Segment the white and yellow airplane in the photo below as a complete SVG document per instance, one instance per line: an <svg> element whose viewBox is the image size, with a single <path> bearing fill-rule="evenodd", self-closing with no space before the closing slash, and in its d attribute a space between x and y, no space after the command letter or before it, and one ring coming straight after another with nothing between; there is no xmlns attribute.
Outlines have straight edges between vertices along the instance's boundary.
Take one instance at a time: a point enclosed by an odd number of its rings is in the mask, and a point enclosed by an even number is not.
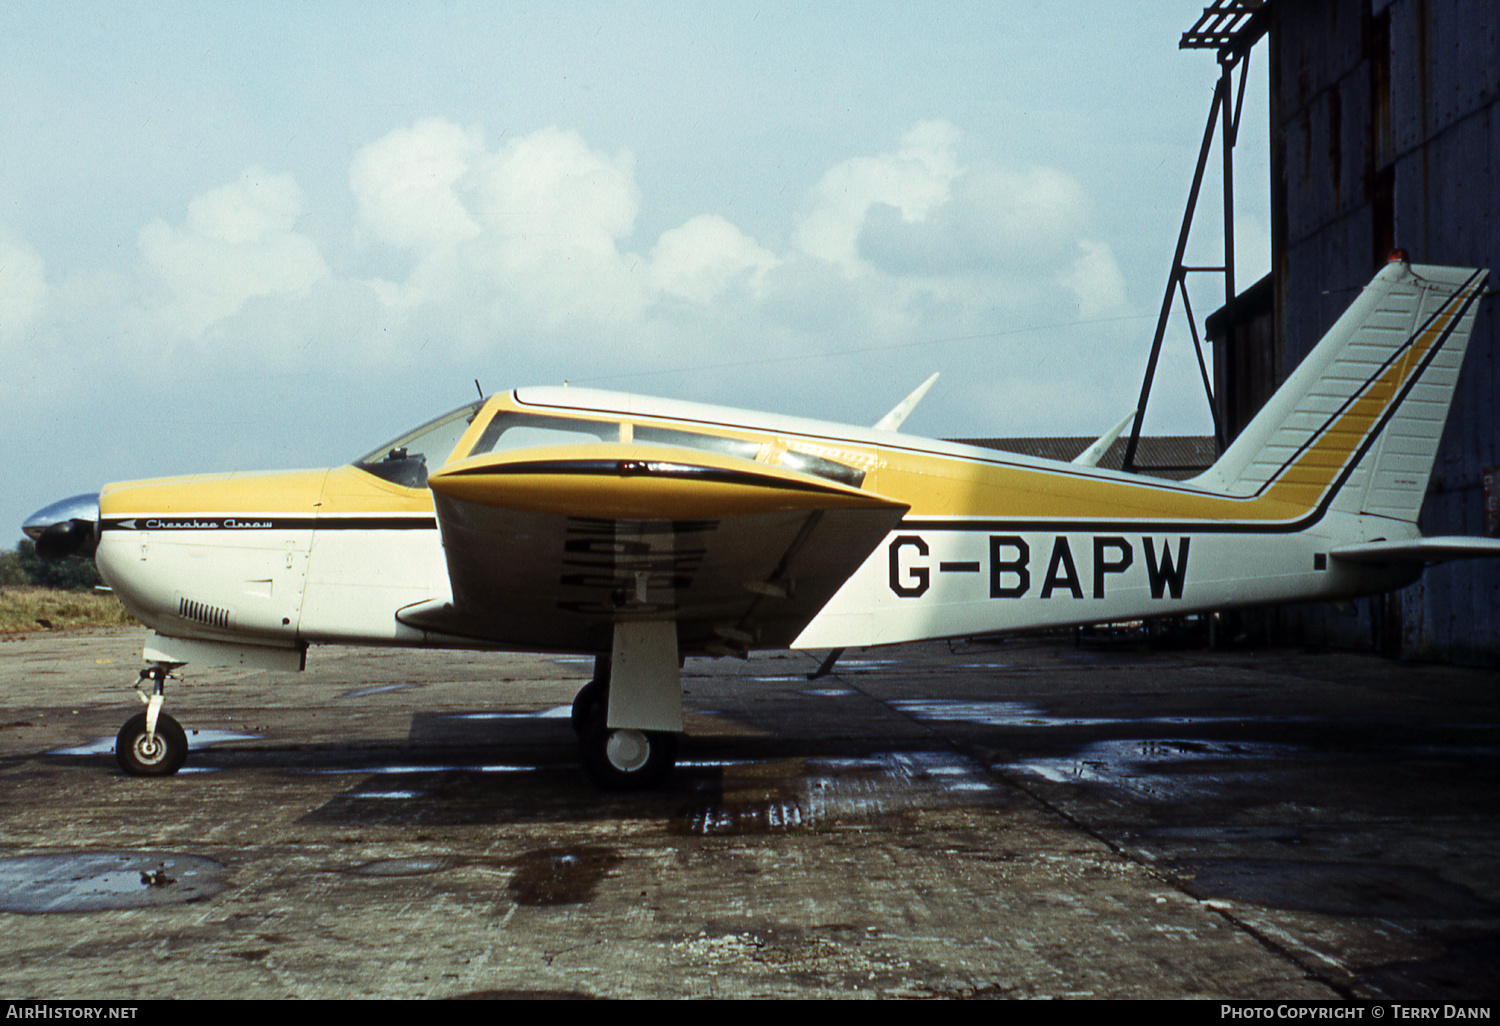
<svg viewBox="0 0 1500 1026"><path fill-rule="evenodd" d="M573 710L585 767L605 787L649 786L671 768L683 719L679 669L685 655L741 655L757 649L831 649L1206 612L1247 605L1360 596L1409 584L1429 561L1500 554L1500 539L1422 537L1417 521L1487 272L1411 264L1395 255L1216 463L1192 481L1154 479L1092 467L1103 444L1069 464L907 436L896 431L927 383L872 429L569 387L519 389L470 404L414 429L347 466L315 471L214 475L123 483L46 508L25 524L44 552L93 551L101 575L152 633L143 651L153 694L119 734L116 757L130 774L170 775L186 758L185 732L161 710L166 672L187 662L300 670L313 643L483 648L596 655L595 679L580 691Z"/></svg>

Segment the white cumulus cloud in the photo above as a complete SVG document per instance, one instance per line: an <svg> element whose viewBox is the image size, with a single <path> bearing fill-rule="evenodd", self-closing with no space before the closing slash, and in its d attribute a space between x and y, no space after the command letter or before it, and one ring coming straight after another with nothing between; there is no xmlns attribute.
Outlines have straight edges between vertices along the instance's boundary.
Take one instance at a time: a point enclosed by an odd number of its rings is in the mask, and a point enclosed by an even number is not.
<svg viewBox="0 0 1500 1026"><path fill-rule="evenodd" d="M235 182L211 190L191 200L185 225L177 228L159 219L142 228L138 243L146 267L158 290L146 303L169 334L191 338L199 337L210 325L236 314L251 298L281 294L302 294L329 272L314 242L294 229L303 211L303 194L290 174L273 175L259 168L250 168Z"/></svg>
<svg viewBox="0 0 1500 1026"><path fill-rule="evenodd" d="M375 238L413 254L417 261L404 281L375 280L366 284L387 307L432 311L446 305L458 319L475 323L479 332L534 327L554 330L564 324L616 324L636 316L648 300L640 259L621 252L619 242L631 232L640 203L629 151L611 155L592 149L576 131L547 128L488 147L480 134L435 117L391 132L357 152L349 175L363 229Z"/></svg>
<svg viewBox="0 0 1500 1026"><path fill-rule="evenodd" d="M43 259L22 239L0 226L0 339L20 338L32 328L42 315L48 296Z"/></svg>
<svg viewBox="0 0 1500 1026"><path fill-rule="evenodd" d="M1079 317L1086 319L1095 318L1107 313L1120 311L1126 308L1126 295L1124 278L1109 246L1104 243L1082 240L1078 244L1079 256L1060 276L1061 283L1071 290L1077 300Z"/></svg>
<svg viewBox="0 0 1500 1026"><path fill-rule="evenodd" d="M766 273L778 264L778 258L719 215L703 214L692 218L680 226L663 233L651 252L650 281L658 291L707 305L737 281L747 281L752 287L758 285Z"/></svg>
<svg viewBox="0 0 1500 1026"><path fill-rule="evenodd" d="M476 196L490 235L524 245L514 247L532 256L557 255L613 255L616 241L631 231L639 206L639 191L633 178L633 158L627 150L612 156L591 149L577 132L550 127L506 143L477 169Z"/></svg>
<svg viewBox="0 0 1500 1026"><path fill-rule="evenodd" d="M383 241L400 247L431 248L455 244L475 237L481 231L455 191L482 150L480 134L435 117L395 130L359 151L351 163L349 179L362 221Z"/></svg>
<svg viewBox="0 0 1500 1026"><path fill-rule="evenodd" d="M862 269L857 243L868 212L878 203L896 209L904 222L920 222L949 199L951 182L962 173L957 157L958 130L948 122L934 121L918 124L902 140L896 151L872 157L856 157L829 168L812 191L811 210L795 232L794 243L805 253L841 267L846 273L853 274Z"/></svg>

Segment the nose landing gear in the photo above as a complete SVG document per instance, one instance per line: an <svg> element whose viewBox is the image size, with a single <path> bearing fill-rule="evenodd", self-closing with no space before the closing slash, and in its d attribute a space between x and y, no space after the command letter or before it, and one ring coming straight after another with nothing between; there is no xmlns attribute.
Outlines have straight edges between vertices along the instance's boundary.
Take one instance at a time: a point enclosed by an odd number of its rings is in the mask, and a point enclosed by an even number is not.
<svg viewBox="0 0 1500 1026"><path fill-rule="evenodd" d="M148 708L127 720L117 736L115 750L117 761L125 772L133 776L171 776L181 768L187 758L188 746L185 730L174 719L161 711L164 700L164 684L170 664L154 664L141 672L140 681L152 680L152 693L149 697L142 691L138 693Z"/></svg>

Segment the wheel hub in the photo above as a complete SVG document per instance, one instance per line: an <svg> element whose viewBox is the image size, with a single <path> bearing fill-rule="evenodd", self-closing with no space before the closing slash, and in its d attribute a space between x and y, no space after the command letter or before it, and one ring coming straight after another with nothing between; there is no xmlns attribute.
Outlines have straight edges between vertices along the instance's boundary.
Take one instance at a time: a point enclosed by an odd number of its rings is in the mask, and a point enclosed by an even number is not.
<svg viewBox="0 0 1500 1026"><path fill-rule="evenodd" d="M634 772L643 767L649 759L651 748L650 742L643 732L632 729L617 729L612 732L605 746L606 755L613 767L624 772Z"/></svg>
<svg viewBox="0 0 1500 1026"><path fill-rule="evenodd" d="M134 746L135 755L144 763L154 763L160 761L166 750L166 744L159 738L151 738L143 735L136 742Z"/></svg>

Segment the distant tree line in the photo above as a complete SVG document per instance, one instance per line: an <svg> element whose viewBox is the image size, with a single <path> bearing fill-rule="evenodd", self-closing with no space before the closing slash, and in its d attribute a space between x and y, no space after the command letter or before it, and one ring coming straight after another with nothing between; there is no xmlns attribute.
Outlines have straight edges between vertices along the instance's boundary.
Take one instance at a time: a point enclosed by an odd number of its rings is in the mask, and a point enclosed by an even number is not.
<svg viewBox="0 0 1500 1026"><path fill-rule="evenodd" d="M0 585L33 585L65 590L88 590L103 583L92 559L84 556L69 556L59 560L44 560L36 553L35 544L30 540L21 540L14 551L0 552Z"/></svg>

